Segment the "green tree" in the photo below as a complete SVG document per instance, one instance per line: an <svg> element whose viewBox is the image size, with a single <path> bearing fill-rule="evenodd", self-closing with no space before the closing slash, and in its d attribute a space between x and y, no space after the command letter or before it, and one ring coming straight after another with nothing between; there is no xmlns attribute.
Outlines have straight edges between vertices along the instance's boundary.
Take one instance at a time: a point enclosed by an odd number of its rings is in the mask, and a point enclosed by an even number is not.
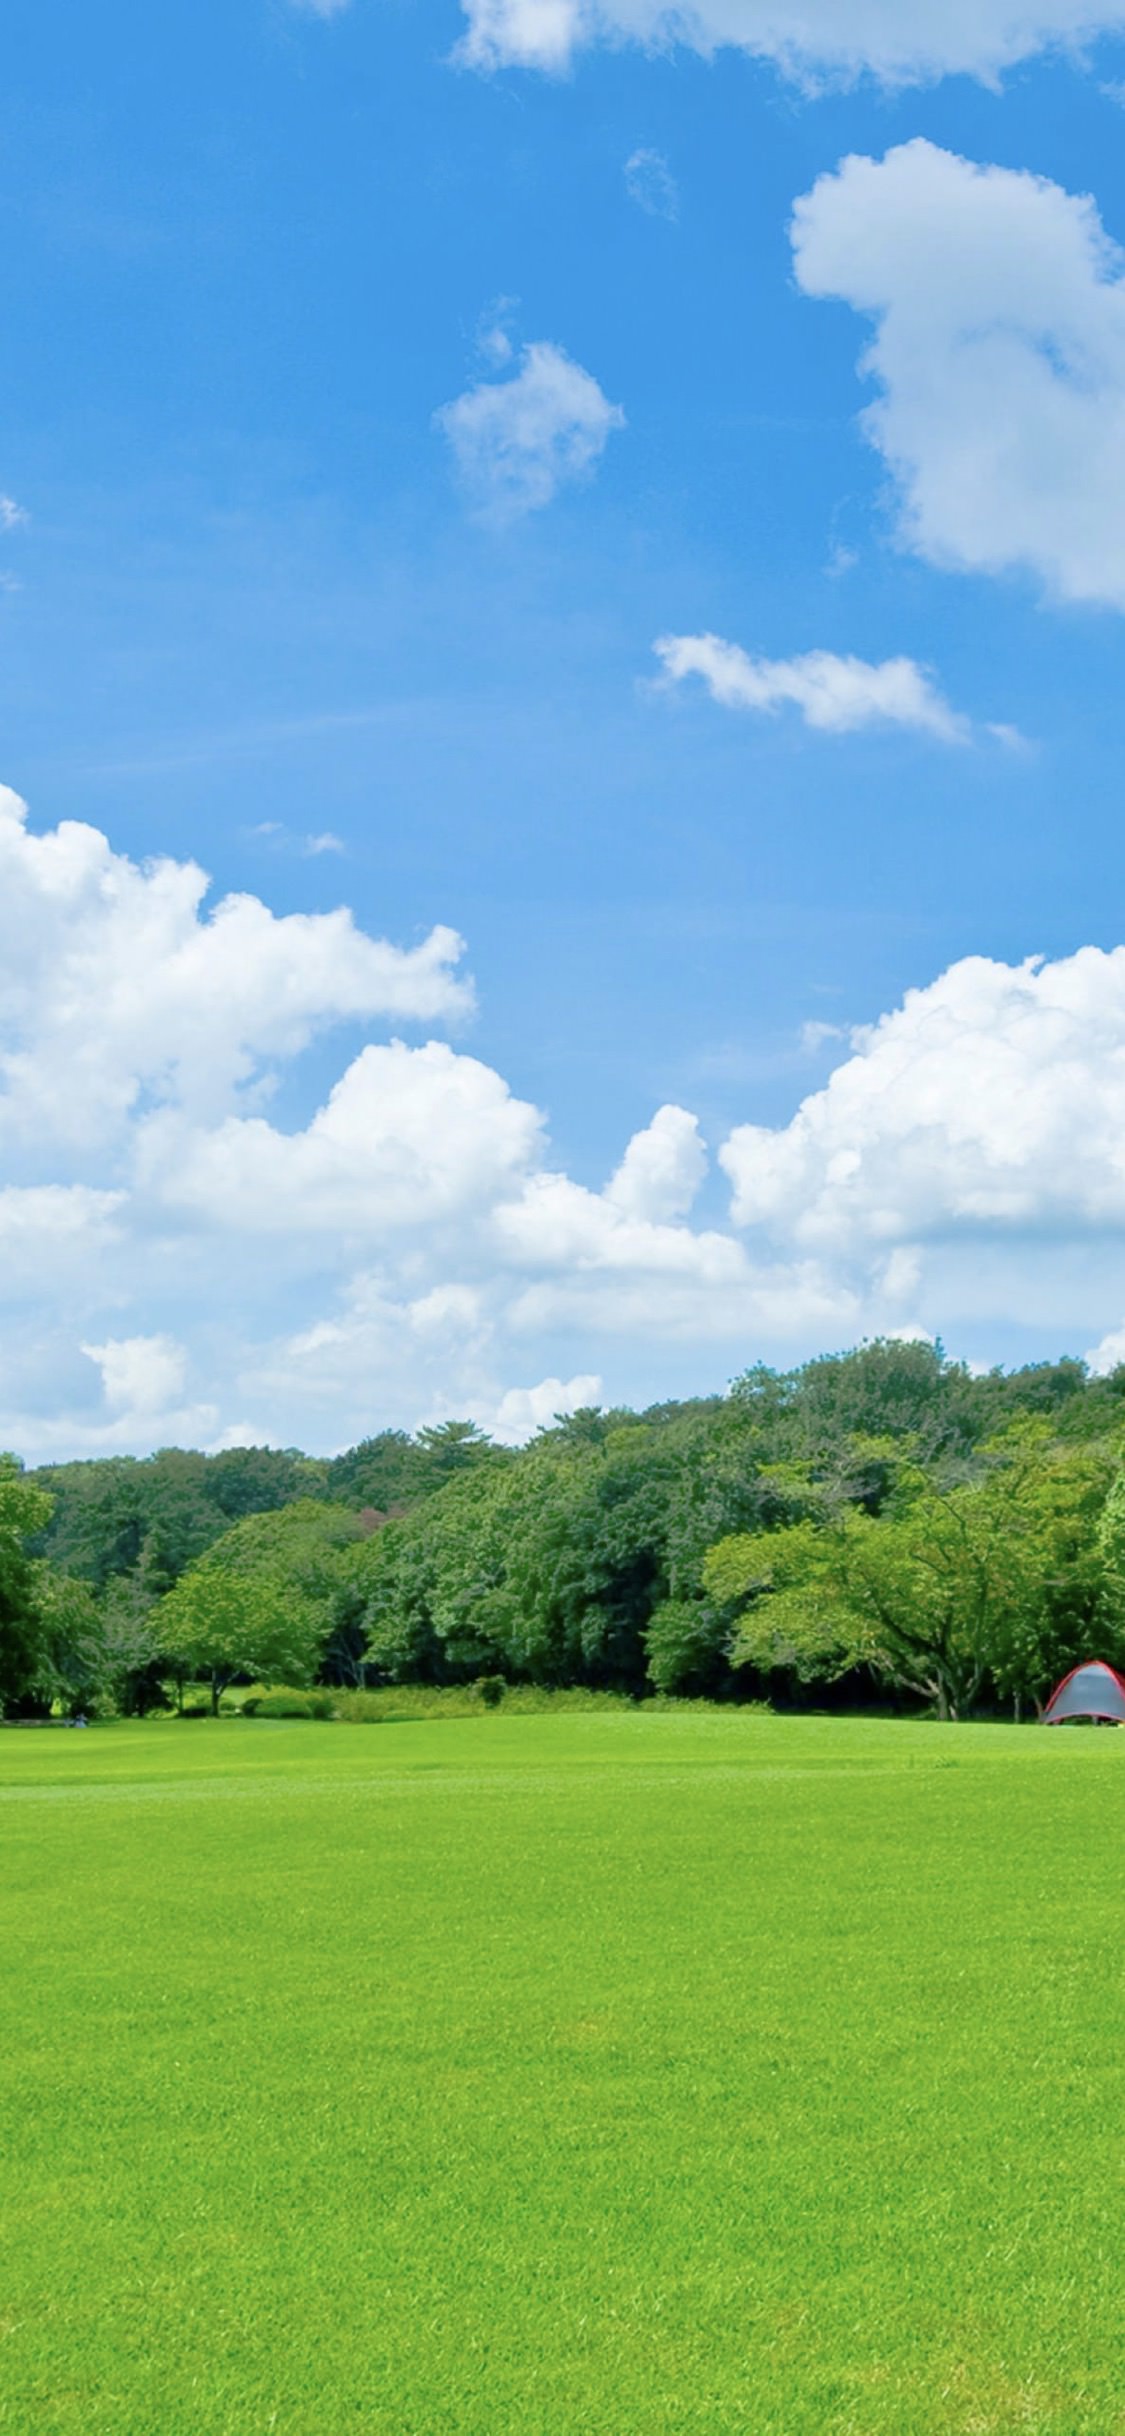
<svg viewBox="0 0 1125 2436"><path fill-rule="evenodd" d="M666 1592L666 1548L672 1491L681 1457L673 1430L648 1427L632 1418L600 1434L546 1431L515 1459L470 1466L409 1517L392 1524L355 1559L368 1587L369 1657L373 1671L397 1679L466 1680L501 1668L509 1677L553 1684L573 1681L637 1691L645 1686L644 1631L654 1606Z"/></svg>
<svg viewBox="0 0 1125 2436"><path fill-rule="evenodd" d="M45 1661L40 1572L29 1553L29 1543L44 1531L51 1513L51 1498L30 1480L14 1455L0 1455L0 1713L7 1715L46 1704L41 1679Z"/></svg>
<svg viewBox="0 0 1125 2436"><path fill-rule="evenodd" d="M129 1575L110 1577L99 1600L102 1638L104 1680L110 1702L124 1716L141 1716L167 1705L164 1677L173 1670L160 1646L158 1627L162 1587L151 1576L143 1560Z"/></svg>
<svg viewBox="0 0 1125 2436"><path fill-rule="evenodd" d="M645 1632L646 1672L656 1690L667 1695L712 1697L723 1688L730 1675L731 1632L721 1612L705 1601L666 1600L655 1607Z"/></svg>
<svg viewBox="0 0 1125 2436"><path fill-rule="evenodd" d="M294 1594L290 1585L264 1571L238 1572L205 1558L185 1574L160 1605L157 1623L160 1646L174 1668L208 1685L213 1713L217 1714L222 1693L240 1676L272 1678L297 1687L312 1681L320 1647L319 1616Z"/></svg>
<svg viewBox="0 0 1125 2436"><path fill-rule="evenodd" d="M1102 1581L1096 1546L1097 1516L1105 1485L1105 1456L1051 1446L1047 1426L1024 1423L995 1443L982 1476L947 1487L934 1474L904 1463L888 1510L874 1515L852 1506L822 1512L773 1533L729 1538L713 1550L705 1566L706 1587L717 1602L742 1611L734 1647L735 1660L762 1668L790 1667L800 1676L830 1678L864 1665L878 1680L930 1700L943 1718L965 1714L988 1679L1015 1699L1039 1693L1058 1661L1087 1632L1099 1609Z"/></svg>
<svg viewBox="0 0 1125 2436"><path fill-rule="evenodd" d="M439 1424L421 1428L417 1433L416 1444L424 1455L432 1477L440 1482L474 1465L504 1457L503 1450L498 1449L477 1424L466 1420L449 1420Z"/></svg>
<svg viewBox="0 0 1125 2436"><path fill-rule="evenodd" d="M64 1571L82 1575L100 1590L109 1580L134 1573L147 1549L149 1575L161 1574L160 1588L166 1588L235 1522L248 1513L275 1510L297 1499L325 1496L327 1468L297 1453L265 1448L230 1449L214 1456L172 1448L143 1459L115 1457L48 1467L34 1477L53 1497L53 1513L38 1550Z"/></svg>
<svg viewBox="0 0 1125 2436"><path fill-rule="evenodd" d="M99 1604L89 1584L78 1576L63 1574L40 1559L35 1566L35 1594L37 1614L37 1652L34 1691L47 1710L57 1703L68 1711L94 1710L110 1699L103 1619Z"/></svg>
<svg viewBox="0 0 1125 2436"><path fill-rule="evenodd" d="M346 1552L363 1533L363 1522L346 1508L314 1500L301 1500L267 1513L254 1514L233 1525L181 1579L160 1603L151 1621L162 1650L178 1670L195 1672L209 1683L214 1711L222 1693L239 1675L272 1676L298 1686L312 1680L336 1619L336 1603L348 1579Z"/></svg>
<svg viewBox="0 0 1125 2436"><path fill-rule="evenodd" d="M441 1484L424 1450L403 1430L388 1430L371 1437L333 1459L327 1467L329 1497L359 1509L367 1508L382 1516L398 1514L416 1504Z"/></svg>

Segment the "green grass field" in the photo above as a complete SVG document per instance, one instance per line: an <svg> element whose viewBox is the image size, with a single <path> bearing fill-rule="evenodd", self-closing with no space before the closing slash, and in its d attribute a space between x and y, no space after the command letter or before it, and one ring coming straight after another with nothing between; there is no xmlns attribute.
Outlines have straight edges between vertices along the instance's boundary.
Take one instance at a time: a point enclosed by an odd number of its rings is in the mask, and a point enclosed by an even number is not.
<svg viewBox="0 0 1125 2436"><path fill-rule="evenodd" d="M3 1947L0 2429L12 2436L642 2436L1110 2435L1125 2428L1125 1919L1121 1894L1125 1737L689 1712L358 1726L225 1721L0 1734Z"/></svg>

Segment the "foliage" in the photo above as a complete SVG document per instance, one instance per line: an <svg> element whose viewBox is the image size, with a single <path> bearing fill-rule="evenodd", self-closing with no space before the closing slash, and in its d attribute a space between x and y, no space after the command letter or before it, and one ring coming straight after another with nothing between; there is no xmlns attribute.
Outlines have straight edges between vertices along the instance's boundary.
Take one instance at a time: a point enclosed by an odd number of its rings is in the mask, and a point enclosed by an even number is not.
<svg viewBox="0 0 1125 2436"><path fill-rule="evenodd" d="M143 1562L132 1574L110 1578L99 1600L102 1642L103 1697L123 1716L143 1716L166 1705L164 1656L159 1637L158 1597Z"/></svg>
<svg viewBox="0 0 1125 2436"><path fill-rule="evenodd" d="M732 1635L720 1609L701 1601L666 1600L654 1609L645 1633L648 1678L659 1692L670 1695L706 1695L718 1689L728 1675Z"/></svg>
<svg viewBox="0 0 1125 2436"><path fill-rule="evenodd" d="M481 1699L476 1682L450 1686L407 1684L355 1692L340 1691L333 1696L334 1715L347 1724L384 1724L482 1719L491 1713ZM579 1713L620 1715L634 1712L636 1705L624 1695L580 1687L553 1688L506 1684L503 1702L505 1715L532 1716Z"/></svg>
<svg viewBox="0 0 1125 2436"><path fill-rule="evenodd" d="M512 1460L508 1452L494 1445L474 1423L454 1420L420 1429L415 1438L402 1431L388 1430L366 1440L327 1464L328 1493L335 1499L372 1511L380 1518L404 1512L444 1485L453 1475L481 1464L497 1465Z"/></svg>
<svg viewBox="0 0 1125 2436"><path fill-rule="evenodd" d="M37 1631L37 1643L34 1690L38 1703L48 1710L56 1704L66 1712L95 1712L103 1705L114 1706L106 1658L104 1618L89 1585L79 1577L63 1574L39 1560L33 1568Z"/></svg>
<svg viewBox="0 0 1125 2436"><path fill-rule="evenodd" d="M933 1700L941 1716L957 1716L971 1706L987 1676L1016 1699L1035 1692L1084 1651L1102 1618L1103 1571L1097 1547L1097 1517L1108 1482L1108 1456L1052 1446L1045 1425L1024 1422L993 1443L980 1476L945 1486L939 1473L902 1461L887 1505L875 1516L858 1505L822 1506L821 1512L772 1533L727 1538L710 1553L704 1571L710 1596L727 1608L743 1607L733 1654L760 1669L788 1667L803 1677L827 1677L864 1665L881 1682Z"/></svg>
<svg viewBox="0 0 1125 2436"><path fill-rule="evenodd" d="M41 1575L28 1554L29 1544L45 1528L52 1510L48 1493L24 1472L14 1456L0 1454L0 1714L8 1715L43 1705L45 1697L43 1679L46 1662Z"/></svg>
<svg viewBox="0 0 1125 2436"><path fill-rule="evenodd" d="M416 1513L370 1542L357 1567L368 1587L369 1664L389 1679L454 1680L494 1671L547 1684L581 1683L636 1692L644 1685L643 1631L664 1584L665 1550L677 1476L674 1450L667 1434L633 1421L592 1440L563 1430L544 1434L516 1463L455 1480Z"/></svg>
<svg viewBox="0 0 1125 2436"><path fill-rule="evenodd" d="M326 1467L299 1454L264 1448L237 1448L212 1456L168 1448L144 1460L117 1457L42 1468L34 1477L50 1492L54 1507L40 1549L62 1570L82 1575L100 1590L110 1578L134 1574L143 1564L154 1592L162 1593L234 1523L251 1513L277 1510L295 1498L326 1493Z"/></svg>
<svg viewBox="0 0 1125 2436"><path fill-rule="evenodd" d="M493 1674L524 1684L682 1697L823 1699L845 1668L847 1696L1022 1705L1041 1699L1069 1656L1114 1651L1125 1612L1125 1554L1110 1565L1099 1542L1099 1503L1125 1444L1125 1370L1097 1380L1073 1359L975 1377L932 1344L878 1340L782 1374L757 1366L725 1396L656 1405L644 1413L588 1408L558 1421L519 1452L498 1448L470 1421L378 1433L327 1463L265 1448L52 1466L34 1478L56 1501L29 1548L69 1581L86 1581L100 1604L99 1706L138 1713L163 1698L162 1681L191 1662L181 1636L162 1649L166 1594L210 1557L286 1584L303 1615L310 1606L309 1666L341 1692L406 1681L451 1686ZM770 1604L726 1583L716 1546L768 1539L777 1567L808 1557L799 1589L774 1583ZM25 1670L25 1700L92 1685L89 1616L66 1650ZM953 1542L971 1528L997 1536L983 1606L968 1557L958 1572ZM875 1631L876 1574L910 1620ZM1019 1432L1024 1431L1017 1518L1002 1556ZM1017 1595L1016 1577L1026 1561L1038 1586Z"/></svg>
<svg viewBox="0 0 1125 2436"><path fill-rule="evenodd" d="M283 1688L268 1689L245 1700L242 1704L242 1714L267 1719L290 1719L307 1718L322 1721L333 1719L337 1711L332 1693L325 1689Z"/></svg>
<svg viewBox="0 0 1125 2436"><path fill-rule="evenodd" d="M270 1513L250 1515L229 1530L164 1598L154 1622L162 1650L175 1669L207 1678L215 1708L222 1690L239 1675L277 1677L300 1684L317 1672L338 1618L338 1602L348 1597L348 1552L364 1538L363 1520L341 1505L302 1500Z"/></svg>

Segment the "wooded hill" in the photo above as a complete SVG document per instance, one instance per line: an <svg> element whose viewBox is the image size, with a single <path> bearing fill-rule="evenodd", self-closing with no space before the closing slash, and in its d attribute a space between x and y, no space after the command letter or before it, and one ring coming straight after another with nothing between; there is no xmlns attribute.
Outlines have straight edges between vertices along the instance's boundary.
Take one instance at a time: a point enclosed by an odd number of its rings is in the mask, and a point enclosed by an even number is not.
<svg viewBox="0 0 1125 2436"><path fill-rule="evenodd" d="M469 1422L375 1436L333 1460L262 1448L5 1469L0 1487L0 1698L9 1714L68 1704L131 1711L164 1699L174 1679L207 1680L215 1696L237 1678L347 1683L509 1681L776 1701L928 1702L944 1713L1038 1702L1065 1666L1090 1651L1125 1656L1125 1370L1094 1380L1078 1360L975 1376L926 1343L878 1342L789 1371L749 1370L725 1396L631 1411L578 1411L516 1451L495 1446Z"/></svg>

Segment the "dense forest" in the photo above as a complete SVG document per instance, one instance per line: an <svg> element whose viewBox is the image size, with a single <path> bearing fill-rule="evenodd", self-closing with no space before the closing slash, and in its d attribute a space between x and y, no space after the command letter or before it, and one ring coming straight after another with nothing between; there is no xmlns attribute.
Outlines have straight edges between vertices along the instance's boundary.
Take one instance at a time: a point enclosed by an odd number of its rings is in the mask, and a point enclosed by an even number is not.
<svg viewBox="0 0 1125 2436"><path fill-rule="evenodd" d="M71 1712L135 1714L182 1700L184 1684L204 1684L214 1707L232 1683L347 1685L521 1683L792 1705L927 1706L943 1717L982 1711L1033 1714L1059 1673L1086 1654L1125 1659L1125 1369L1095 1380L1077 1360L976 1376L929 1344L880 1340L785 1373L755 1367L720 1397L628 1410L574 1412L516 1452L494 1444L469 1422L378 1435L329 1461L266 1448L81 1461L24 1471L13 1456L0 1466L0 1709L11 1718Z"/></svg>

